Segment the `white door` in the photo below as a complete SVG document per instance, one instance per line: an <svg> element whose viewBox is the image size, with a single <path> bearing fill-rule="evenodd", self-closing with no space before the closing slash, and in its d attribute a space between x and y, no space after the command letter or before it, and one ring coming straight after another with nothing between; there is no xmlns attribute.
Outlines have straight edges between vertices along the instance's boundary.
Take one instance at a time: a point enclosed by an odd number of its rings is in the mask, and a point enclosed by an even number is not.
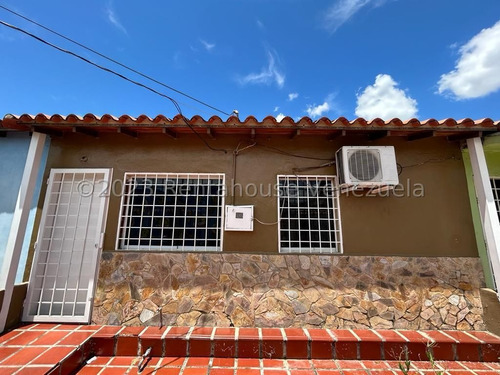
<svg viewBox="0 0 500 375"><path fill-rule="evenodd" d="M97 267L101 249L109 196L108 190L112 169L52 169L49 178L28 289L23 315L23 321L90 323Z"/></svg>

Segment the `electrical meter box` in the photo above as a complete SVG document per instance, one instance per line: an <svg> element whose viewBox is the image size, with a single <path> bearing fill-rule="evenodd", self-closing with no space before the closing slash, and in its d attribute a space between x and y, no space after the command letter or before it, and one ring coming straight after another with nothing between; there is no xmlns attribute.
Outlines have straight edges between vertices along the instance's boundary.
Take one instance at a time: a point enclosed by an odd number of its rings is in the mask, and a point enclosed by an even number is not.
<svg viewBox="0 0 500 375"><path fill-rule="evenodd" d="M227 205L225 213L225 231L253 231L253 213L254 205L240 206Z"/></svg>

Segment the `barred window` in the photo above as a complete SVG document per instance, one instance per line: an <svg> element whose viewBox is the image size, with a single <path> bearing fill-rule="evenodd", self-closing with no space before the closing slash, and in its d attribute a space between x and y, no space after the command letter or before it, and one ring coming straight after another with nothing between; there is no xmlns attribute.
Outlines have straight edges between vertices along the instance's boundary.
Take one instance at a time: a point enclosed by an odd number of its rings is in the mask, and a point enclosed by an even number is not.
<svg viewBox="0 0 500 375"><path fill-rule="evenodd" d="M131 250L144 250L179 251L185 250L206 251L222 251L222 232L224 197L224 174L186 174L164 173L154 174L126 173L120 213L117 243L118 249Z"/></svg>
<svg viewBox="0 0 500 375"><path fill-rule="evenodd" d="M312 176L278 175L278 182L279 187L278 200L279 250L283 253L338 253L342 252L341 226L338 190L335 185L335 176Z"/></svg>
<svg viewBox="0 0 500 375"><path fill-rule="evenodd" d="M497 211L500 220L500 178L494 177L489 179L491 180L490 181L492 189L494 199Z"/></svg>

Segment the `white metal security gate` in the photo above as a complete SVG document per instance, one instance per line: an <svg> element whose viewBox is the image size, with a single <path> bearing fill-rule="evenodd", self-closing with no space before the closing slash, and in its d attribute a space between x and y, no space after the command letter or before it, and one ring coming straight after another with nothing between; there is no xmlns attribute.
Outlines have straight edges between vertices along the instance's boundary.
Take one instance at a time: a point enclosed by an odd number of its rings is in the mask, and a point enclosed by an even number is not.
<svg viewBox="0 0 500 375"><path fill-rule="evenodd" d="M50 174L30 278L23 316L23 321L65 322L86 323L90 321L97 265L101 249L108 203L108 190L112 169L52 169Z"/></svg>

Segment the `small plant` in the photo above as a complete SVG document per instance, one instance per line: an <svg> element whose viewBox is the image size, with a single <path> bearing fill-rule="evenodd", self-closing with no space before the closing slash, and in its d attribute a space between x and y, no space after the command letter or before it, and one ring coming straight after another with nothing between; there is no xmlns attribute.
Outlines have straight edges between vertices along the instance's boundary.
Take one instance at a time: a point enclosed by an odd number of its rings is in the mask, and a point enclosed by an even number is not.
<svg viewBox="0 0 500 375"><path fill-rule="evenodd" d="M400 353L399 357L399 361L398 366L401 371L403 374L404 375L408 375L410 370L411 364L410 360L408 358L408 349L405 347L402 353ZM404 355L405 360L402 362L401 363L402 359L401 359Z"/></svg>
<svg viewBox="0 0 500 375"><path fill-rule="evenodd" d="M437 366L434 359L432 351L432 347L435 345L432 343L427 343L426 354L428 359L432 366L432 370L433 370L435 375L443 375L444 373L444 371L438 370L436 368Z"/></svg>
<svg viewBox="0 0 500 375"><path fill-rule="evenodd" d="M427 343L426 350L426 355L428 360L432 366L432 370L435 375L444 375L444 371L440 370L435 362L434 355L433 357L432 347L435 345L432 343ZM406 360L398 362L398 366L403 375L409 375L411 366L411 362L408 358L408 353L406 347L403 353Z"/></svg>
<svg viewBox="0 0 500 375"><path fill-rule="evenodd" d="M399 368L404 375L408 375L410 370L411 364L410 360L408 359L407 359L403 362L399 362L398 365Z"/></svg>

